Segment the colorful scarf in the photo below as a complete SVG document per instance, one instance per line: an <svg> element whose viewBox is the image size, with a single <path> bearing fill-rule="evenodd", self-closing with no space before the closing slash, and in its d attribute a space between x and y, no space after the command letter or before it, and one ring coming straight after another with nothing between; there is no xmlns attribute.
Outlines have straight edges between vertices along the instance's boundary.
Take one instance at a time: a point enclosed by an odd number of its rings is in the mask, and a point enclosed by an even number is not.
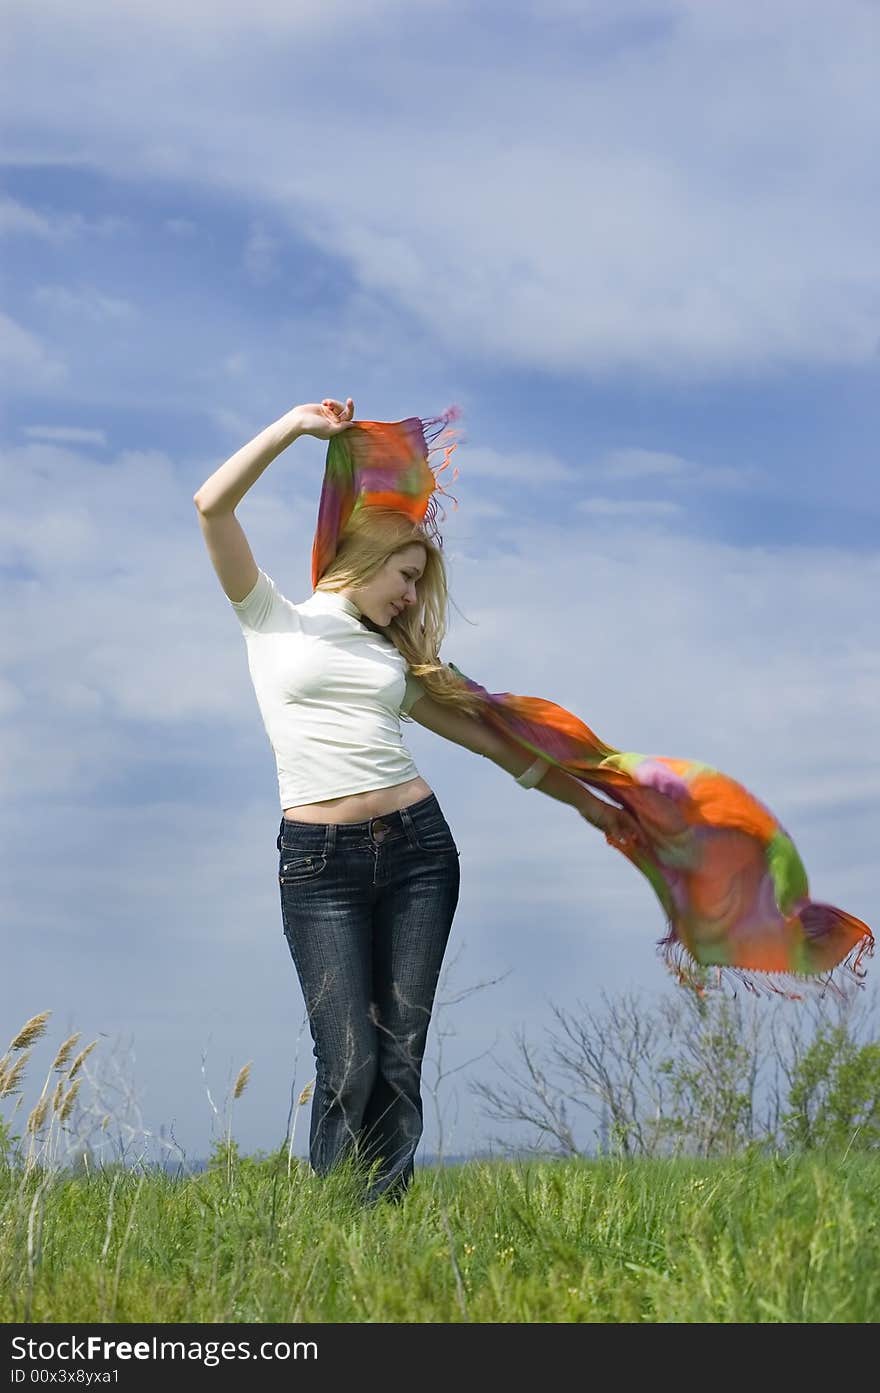
<svg viewBox="0 0 880 1393"><path fill-rule="evenodd" d="M805 869L792 839L770 810L734 779L699 761L623 752L605 744L573 713L543 698L489 692L450 663L463 688L480 700L483 721L586 785L607 795L638 822L647 850L614 844L650 882L665 914L669 929L658 945L666 963L682 983L703 991L707 969L715 969L718 979L734 976L753 992L767 991L798 999L796 986L835 990L860 985L865 975L862 960L873 952L873 935L866 923L842 910L810 900ZM444 494L428 455L442 448L445 456L436 474L447 468L457 443L455 430L446 429L459 412L453 407L441 417L393 422L358 422L330 440L312 558L313 587L336 554L339 538L353 512L364 506L379 506L400 511L437 538L436 493Z"/></svg>

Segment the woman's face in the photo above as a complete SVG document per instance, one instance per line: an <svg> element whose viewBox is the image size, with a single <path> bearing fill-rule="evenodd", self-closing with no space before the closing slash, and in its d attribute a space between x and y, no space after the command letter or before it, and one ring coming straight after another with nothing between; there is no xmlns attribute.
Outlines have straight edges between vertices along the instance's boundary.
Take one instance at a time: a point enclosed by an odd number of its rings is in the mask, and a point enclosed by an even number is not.
<svg viewBox="0 0 880 1393"><path fill-rule="evenodd" d="M379 627L386 627L405 609L417 602L416 585L423 575L426 562L426 549L418 543L413 543L393 553L373 577L364 586L347 589L344 593L354 602L364 615Z"/></svg>

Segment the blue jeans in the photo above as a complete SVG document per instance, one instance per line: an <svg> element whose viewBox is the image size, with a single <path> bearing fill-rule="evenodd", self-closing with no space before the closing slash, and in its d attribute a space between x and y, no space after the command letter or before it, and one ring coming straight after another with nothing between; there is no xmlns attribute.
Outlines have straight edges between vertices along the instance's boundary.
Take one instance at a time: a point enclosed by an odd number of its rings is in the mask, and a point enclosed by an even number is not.
<svg viewBox="0 0 880 1393"><path fill-rule="evenodd" d="M380 1161L368 1199L387 1193L400 1196L413 1178L414 1154L422 1133L421 1069L436 987L459 895L459 852L434 794L398 811L360 823L314 824L283 819L277 841L283 928L302 989L314 1044L316 1083L311 1107L310 1162L313 1172L323 1176L347 1154L368 1166Z"/></svg>

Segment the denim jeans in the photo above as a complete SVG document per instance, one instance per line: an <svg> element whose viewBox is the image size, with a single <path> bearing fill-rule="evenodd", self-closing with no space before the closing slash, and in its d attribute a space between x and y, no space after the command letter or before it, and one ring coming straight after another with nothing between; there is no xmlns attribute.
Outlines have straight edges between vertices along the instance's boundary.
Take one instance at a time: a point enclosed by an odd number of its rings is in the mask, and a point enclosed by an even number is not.
<svg viewBox="0 0 880 1393"><path fill-rule="evenodd" d="M277 841L283 928L304 996L314 1047L317 1077L310 1113L310 1162L313 1172L323 1176L348 1154L366 1166L380 1162L368 1199L404 1193L413 1177L414 1154L422 1133L421 1069L438 977L459 896L459 852L437 799L433 794L405 808L361 823L314 824L283 819Z"/></svg>

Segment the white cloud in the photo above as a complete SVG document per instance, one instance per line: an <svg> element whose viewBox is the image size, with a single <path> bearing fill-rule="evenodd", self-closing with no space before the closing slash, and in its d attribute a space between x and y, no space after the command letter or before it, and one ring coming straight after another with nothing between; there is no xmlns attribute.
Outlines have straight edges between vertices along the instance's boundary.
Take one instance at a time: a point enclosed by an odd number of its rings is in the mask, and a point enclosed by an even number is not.
<svg viewBox="0 0 880 1393"><path fill-rule="evenodd" d="M279 239L266 231L258 222L252 226L249 232L243 255L243 263L249 279L256 285L261 286L267 284L278 275L278 254L281 245Z"/></svg>
<svg viewBox="0 0 880 1393"><path fill-rule="evenodd" d="M605 469L610 476L623 480L657 477L674 480L691 476L696 472L696 466L682 457L665 452L631 448L609 452L599 463L599 467Z"/></svg>
<svg viewBox="0 0 880 1393"><path fill-rule="evenodd" d="M119 16L110 0L81 0L80 13L84 27L94 29L103 28L109 40L124 39L130 25L136 32L140 25L148 32L157 31L174 39L181 48L196 51L226 43L234 34L243 31L246 36L256 27L271 40L291 34L303 34L348 22L354 27L400 10L433 8L423 0L372 0L366 12L360 0L298 0L294 7L281 0L250 0L246 10L235 0L191 0L184 11L174 0L126 0L124 22L115 36L113 21ZM56 31L67 15L65 0L44 0L41 17L50 28ZM8 11L27 15L28 0L9 0Z"/></svg>
<svg viewBox="0 0 880 1393"><path fill-rule="evenodd" d="M223 360L222 366L225 373L229 376L235 378L241 377L247 369L248 363L247 355L239 351L237 351L226 356Z"/></svg>
<svg viewBox="0 0 880 1393"><path fill-rule="evenodd" d="M23 392L57 385L67 377L67 365L50 351L38 336L16 322L10 317L0 312L0 368L8 387L14 387Z"/></svg>
<svg viewBox="0 0 880 1393"><path fill-rule="evenodd" d="M710 466L669 452L623 447L607 452L596 461L595 470L616 482L650 479L669 485L736 491L755 491L766 487L769 482L764 472L751 465L729 466Z"/></svg>
<svg viewBox="0 0 880 1393"><path fill-rule="evenodd" d="M579 471L549 452L512 450L504 451L482 446L471 445L462 440L460 451L464 458L461 465L468 478L497 480L503 486L506 481L518 487L533 487L538 490L551 483L574 482L579 478ZM458 463L458 450L452 459L451 469Z"/></svg>
<svg viewBox="0 0 880 1393"><path fill-rule="evenodd" d="M616 27L630 25L634 20L643 21L672 20L681 16L688 8L687 0L589 0L585 5L584 0L528 0L526 8L546 21L552 19L564 19L583 31L609 31Z"/></svg>
<svg viewBox="0 0 880 1393"><path fill-rule="evenodd" d="M163 227L172 235L181 238L190 238L197 235L197 226L192 220L183 218L164 219Z"/></svg>
<svg viewBox="0 0 880 1393"><path fill-rule="evenodd" d="M602 517L672 518L681 514L683 510L680 505L663 500L623 500L598 497L593 497L577 501L576 511L593 516Z"/></svg>
<svg viewBox="0 0 880 1393"><path fill-rule="evenodd" d="M225 407L210 408L209 415L211 420L228 438L237 448L259 432L261 426L239 412L233 411ZM224 371L230 371L224 363Z"/></svg>
<svg viewBox="0 0 880 1393"><path fill-rule="evenodd" d="M108 322L127 322L136 318L138 311L130 301L107 295L93 286L82 286L75 290L59 285L43 285L34 289L33 298L37 303L64 314L82 318L98 324Z"/></svg>
<svg viewBox="0 0 880 1393"><path fill-rule="evenodd" d="M65 143L88 149L91 164L128 177L161 174L238 194L243 204L262 206L347 264L363 289L400 305L451 350L487 360L590 376L634 370L687 379L771 371L795 364L871 364L878 344L878 258L873 163L878 10L853 0L832 7L784 2L759 12L730 0L714 4L626 5L626 26L611 45L563 4L551 24L518 32L516 8L487 69L466 6L412 5L407 21L430 26L432 90L444 94L444 121L424 98L424 74L404 64L394 42L397 8L261 6L261 24L230 6L213 13L210 32L185 8L143 6L119 24L116 9L95 0L81 9L14 7L10 99L35 151ZM244 110L228 100L244 70L262 74ZM256 231L251 275L269 277L275 260ZM52 24L51 42L35 46L41 67L32 71L27 47ZM180 81L167 81L169 43L180 66ZM46 93L69 92L76 102L47 106ZM308 76L304 54L315 76L333 64L333 83ZM613 11L605 4L594 13L606 28ZM285 65L296 43L296 81ZM140 46L137 68L126 59L133 42Z"/></svg>
<svg viewBox="0 0 880 1393"><path fill-rule="evenodd" d="M0 716L5 717L11 716L15 712L21 710L25 703L25 695L18 686L10 680L0 676Z"/></svg>
<svg viewBox="0 0 880 1393"><path fill-rule="evenodd" d="M10 198L1 198L0 203L0 234L28 234L45 238L51 236L51 225L46 217Z"/></svg>
<svg viewBox="0 0 880 1393"><path fill-rule="evenodd" d="M16 526L7 515L0 519L0 536L5 556L14 564L25 563L43 572L59 574L79 563L93 561L98 539L98 534L86 506L72 502L62 507L55 506L47 497L44 509L27 519L19 519Z"/></svg>
<svg viewBox="0 0 880 1393"><path fill-rule="evenodd" d="M129 218L110 215L94 219L78 213L63 213L38 211L9 197L2 197L0 201L0 235L28 235L60 244L78 236L91 236L108 237L129 229L131 225Z"/></svg>
<svg viewBox="0 0 880 1393"><path fill-rule="evenodd" d="M22 432L28 439L39 440L62 444L89 444L106 445L107 441L106 432L101 429L92 429L75 427L35 425L23 427Z"/></svg>

